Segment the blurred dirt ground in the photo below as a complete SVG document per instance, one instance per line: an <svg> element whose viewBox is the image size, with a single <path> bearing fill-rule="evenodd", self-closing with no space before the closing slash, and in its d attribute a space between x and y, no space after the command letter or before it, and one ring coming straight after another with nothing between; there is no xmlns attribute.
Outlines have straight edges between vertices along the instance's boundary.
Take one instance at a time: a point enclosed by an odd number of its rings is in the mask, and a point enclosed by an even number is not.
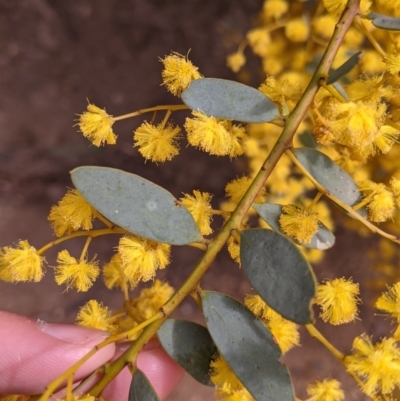
<svg viewBox="0 0 400 401"><path fill-rule="evenodd" d="M116 147L93 148L73 126L76 115L86 108L88 99L114 116L157 104L178 103L161 85L161 65L157 59L175 51L185 55L190 48L190 58L204 76L235 79L225 66L225 58L251 24L262 4L262 0L177 1L145 0L0 0L0 246L10 245L21 239L27 239L38 248L53 238L47 219L48 212L71 185L69 170L80 165L97 165L117 167L143 176L161 185L178 197L196 188L213 193L215 207L222 198L225 183L244 172L245 162L242 158L230 164L227 159L207 156L202 152L183 146L181 154L171 162L162 165L146 164L132 145L132 131L142 120L120 122L114 126L119 136ZM88 293L66 292L55 284L51 266L41 284L0 284L0 308L49 321L73 322L79 307L90 298L100 299L113 310L119 308L122 300L120 293L106 290L100 279ZM364 399L338 363L314 340L302 331L302 345L283 358L289 367L300 397L306 396L304 390L308 381L329 376L342 380L347 391L346 400L360 400ZM345 275L363 283L368 271L367 251L374 244L338 229L338 245L327 253L327 260L315 270L318 278L330 278ZM202 283L204 288L222 291L240 299L251 290L242 273L225 252L220 255ZM352 337L366 331L380 335L386 334L387 322L374 320L370 309L365 305L360 314L361 320L347 326L334 328L319 323L321 331L343 351L349 351ZM173 250L173 264L158 276L167 279L177 287L189 273L201 254L197 250L180 248ZM187 376L168 401L189 401L212 400L213 391L198 384ZM96 252L100 260L108 261L117 242L109 238L97 240L90 252ZM192 301L185 301L175 315L201 322L201 316ZM50 266L55 264L55 249L46 256ZM81 240L68 246L71 251L80 252ZM368 296L367 288L362 287L363 297ZM173 119L182 123L183 117Z"/></svg>

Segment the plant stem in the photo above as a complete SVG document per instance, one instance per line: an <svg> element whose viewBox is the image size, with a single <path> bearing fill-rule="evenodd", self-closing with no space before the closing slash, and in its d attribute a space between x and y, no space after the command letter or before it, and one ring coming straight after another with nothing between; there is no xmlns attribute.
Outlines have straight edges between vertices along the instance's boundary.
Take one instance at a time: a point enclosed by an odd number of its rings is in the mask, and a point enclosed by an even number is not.
<svg viewBox="0 0 400 401"><path fill-rule="evenodd" d="M126 365L133 362L141 349L155 334L165 320L190 292L194 290L228 239L233 229L239 228L242 220L246 214L282 155L291 145L293 137L298 127L310 108L321 84L325 82L328 76L330 67L343 41L345 35L358 12L360 0L350 0L335 28L334 32L317 69L303 95L292 112L287 118L285 126L278 140L245 194L230 217L216 237L208 244L208 250L204 253L196 267L185 281L161 309L165 316L146 327L142 334L129 349L110 365L108 372L92 388L89 393L94 396L98 396L107 384L109 384Z"/></svg>
<svg viewBox="0 0 400 401"><path fill-rule="evenodd" d="M305 327L311 336L321 342L337 359L343 363L343 362L345 355L335 348L319 331L313 324L306 324Z"/></svg>
<svg viewBox="0 0 400 401"><path fill-rule="evenodd" d="M183 110L189 109L186 105L182 104L178 105L163 105L155 106L148 108L138 110L134 112L119 116L113 118L114 121L117 121L134 117L150 112L154 111L163 110L168 110L172 112L172 111Z"/></svg>
<svg viewBox="0 0 400 401"><path fill-rule="evenodd" d="M111 234L129 234L129 232L124 229L117 227L101 229L96 230L78 231L68 235L59 238L45 245L36 252L40 255L44 253L49 249L56 245L74 238L85 236L93 238L104 235Z"/></svg>

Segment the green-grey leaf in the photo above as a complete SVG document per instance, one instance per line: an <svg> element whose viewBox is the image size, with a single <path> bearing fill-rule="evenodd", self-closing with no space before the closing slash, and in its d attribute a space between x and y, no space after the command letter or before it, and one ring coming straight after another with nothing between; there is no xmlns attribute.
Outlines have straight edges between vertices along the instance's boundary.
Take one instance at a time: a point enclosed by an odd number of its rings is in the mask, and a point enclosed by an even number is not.
<svg viewBox="0 0 400 401"><path fill-rule="evenodd" d="M361 51L354 54L336 70L331 70L328 77L327 82L328 85L332 84L339 79L344 76L356 66L360 61L365 52Z"/></svg>
<svg viewBox="0 0 400 401"><path fill-rule="evenodd" d="M236 300L228 296L216 292L204 291L202 295L203 311L209 331L221 354L241 382L257 401L294 401L294 396L289 373L286 367L279 362L281 352L270 332L249 310Z"/></svg>
<svg viewBox="0 0 400 401"><path fill-rule="evenodd" d="M160 401L154 389L143 372L138 369L136 369L133 375L130 387L128 401Z"/></svg>
<svg viewBox="0 0 400 401"><path fill-rule="evenodd" d="M279 221L279 218L282 213L282 205L276 204L266 203L261 204L254 204L252 205L257 212L269 225L272 229L281 233ZM293 239L292 240L302 246L309 248L313 248L321 250L325 250L333 246L335 242L335 237L331 231L321 222L319 224L318 231L312 238L310 243L307 244L303 243L299 243Z"/></svg>
<svg viewBox="0 0 400 401"><path fill-rule="evenodd" d="M375 27L383 29L388 30L400 31L400 17L396 17L398 18L388 16L374 12L372 12L367 15L368 20L369 19L373 21L372 22Z"/></svg>
<svg viewBox="0 0 400 401"><path fill-rule="evenodd" d="M349 99L347 92L344 89L339 82L334 82L332 85L342 96L347 102Z"/></svg>
<svg viewBox="0 0 400 401"><path fill-rule="evenodd" d="M353 206L361 201L361 196L358 188L351 176L327 156L319 151L314 149L304 147L304 148L293 149L297 158L316 181L328 190L333 195L349 206ZM365 208L362 208L356 211L362 216L366 217L367 213Z"/></svg>
<svg viewBox="0 0 400 401"><path fill-rule="evenodd" d="M266 303L277 312L287 319L300 324L307 324L312 322L312 316L310 308L311 303L316 293L316 282L310 265L293 242L281 234L271 230L263 229L252 229L241 232L240 251L241 265L251 285Z"/></svg>
<svg viewBox="0 0 400 401"><path fill-rule="evenodd" d="M317 146L317 143L313 134L309 131L304 131L298 135L298 138L302 144L303 145L307 147L314 148L318 147Z"/></svg>
<svg viewBox="0 0 400 401"><path fill-rule="evenodd" d="M279 116L279 112L274 103L261 92L256 89L234 81L212 78L203 78L192 81L187 89L182 93L181 98L184 103L192 110L199 110L203 112L207 115L222 119L227 119L245 122L254 123L270 122Z"/></svg>
<svg viewBox="0 0 400 401"><path fill-rule="evenodd" d="M180 320L168 319L161 327L157 333L161 344L167 353L187 372L194 378L201 383L206 385L213 386L210 380L210 364L213 356L217 353L217 349L207 329L207 328L192 322Z"/></svg>
<svg viewBox="0 0 400 401"><path fill-rule="evenodd" d="M115 169L103 167L86 166L74 169L71 173L73 183L80 193L95 209L112 222L134 234L154 241L176 245L181 245L197 241L202 237L190 212L167 191L159 186L139 176Z"/></svg>

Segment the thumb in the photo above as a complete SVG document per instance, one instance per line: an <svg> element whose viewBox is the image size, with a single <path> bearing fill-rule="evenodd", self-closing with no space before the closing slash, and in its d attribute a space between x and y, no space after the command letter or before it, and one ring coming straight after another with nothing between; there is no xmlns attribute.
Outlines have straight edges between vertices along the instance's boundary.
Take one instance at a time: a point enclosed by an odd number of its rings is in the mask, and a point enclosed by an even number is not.
<svg viewBox="0 0 400 401"><path fill-rule="evenodd" d="M93 347L101 342L107 337L108 333L73 325L52 324L0 311L0 394L35 394L42 393L48 384L59 376L90 351ZM100 350L83 365L77 372L73 379L78 380L83 378L112 358L115 352L115 344L110 344Z"/></svg>

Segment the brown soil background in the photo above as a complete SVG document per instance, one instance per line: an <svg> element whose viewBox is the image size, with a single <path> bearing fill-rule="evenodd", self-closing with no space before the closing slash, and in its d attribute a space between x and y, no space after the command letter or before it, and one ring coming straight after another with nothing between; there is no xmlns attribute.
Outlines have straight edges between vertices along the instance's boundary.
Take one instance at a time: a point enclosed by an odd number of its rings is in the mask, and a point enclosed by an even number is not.
<svg viewBox="0 0 400 401"><path fill-rule="evenodd" d="M60 199L71 184L68 171L80 165L97 165L115 167L141 175L161 185L178 197L195 189L213 192L215 207L222 200L225 183L244 172L245 160L241 158L232 163L223 158L210 157L183 144L181 154L172 161L163 165L147 164L132 146L132 131L142 119L117 123L115 129L119 136L117 146L100 148L93 147L73 126L76 115L86 109L87 99L115 116L153 105L179 102L161 86L161 65L157 60L173 51L185 54L191 49L190 58L205 76L235 79L233 75L225 66L225 57L250 26L262 4L261 0L178 1L144 0L68 0L0 0L0 247L25 239L38 248L54 237L46 219L50 208ZM367 301L371 297L365 284L369 266L367 252L375 243L338 228L337 245L327 252L325 262L315 269L319 279L346 276L360 282L364 304L361 308L359 320L344 327L330 327L318 321L318 327L341 351L349 352L353 337L365 332L379 336L388 334L388 324L381 318L375 317ZM42 282L13 285L0 282L0 308L17 313L54 322L73 322L79 307L89 299L96 298L115 310L121 306L122 298L119 293L107 291L100 279L88 293L65 292L54 283L52 268L50 266ZM342 381L346 391L346 400L352 401L365 399L343 369L322 346L302 331L302 346L291 351L283 359L290 369L299 398L304 397L306 385L312 380L333 377ZM242 273L225 252L220 255L202 283L203 288L222 291L240 299L251 290ZM158 276L167 279L177 287L189 273L201 254L197 250L180 248L173 251L173 264ZM169 397L169 401L196 401L213 399L213 390L198 384L187 375L177 390ZM97 241L91 249L103 261L109 260L117 241L106 238ZM175 315L201 322L201 316L192 301L185 301ZM46 254L49 265L54 265L57 249ZM79 252L81 241L69 245L71 252ZM182 123L183 117L173 119Z"/></svg>

